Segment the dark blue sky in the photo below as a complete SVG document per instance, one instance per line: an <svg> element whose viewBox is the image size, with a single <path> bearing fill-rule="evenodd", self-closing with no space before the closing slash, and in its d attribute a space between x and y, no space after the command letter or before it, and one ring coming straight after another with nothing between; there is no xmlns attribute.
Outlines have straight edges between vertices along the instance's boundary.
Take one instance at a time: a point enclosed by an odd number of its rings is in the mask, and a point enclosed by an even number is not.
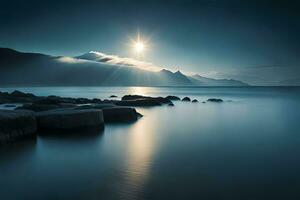
<svg viewBox="0 0 300 200"><path fill-rule="evenodd" d="M300 81L300 37L300 5L297 1L235 0L227 1L223 0L175 1L135 1L131 0L113 1L62 1L54 0L50 1L18 0L0 0L0 46L13 48L22 51L39 52L49 54L75 56L91 50L122 56L130 56L129 37L135 37L139 29L143 38L150 38L151 46L144 59L157 65L172 69L178 69L188 72L196 72L213 77L222 78L235 78L256 84L276 84L282 81Z"/></svg>

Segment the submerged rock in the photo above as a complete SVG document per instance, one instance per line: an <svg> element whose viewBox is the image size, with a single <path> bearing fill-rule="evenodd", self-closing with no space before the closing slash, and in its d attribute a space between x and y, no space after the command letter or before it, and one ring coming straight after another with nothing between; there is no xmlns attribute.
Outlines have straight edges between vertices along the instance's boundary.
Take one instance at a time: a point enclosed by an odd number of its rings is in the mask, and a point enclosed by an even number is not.
<svg viewBox="0 0 300 200"><path fill-rule="evenodd" d="M181 100L184 101L190 101L192 100L188 97L185 97Z"/></svg>
<svg viewBox="0 0 300 200"><path fill-rule="evenodd" d="M195 99L191 101L194 103L197 103L198 101L199 100Z"/></svg>
<svg viewBox="0 0 300 200"><path fill-rule="evenodd" d="M171 100L177 101L176 100L180 101L181 99L179 97L175 96L170 96L170 95L165 98Z"/></svg>
<svg viewBox="0 0 300 200"><path fill-rule="evenodd" d="M97 109L75 110L77 109L59 109L61 110L56 110L41 112L36 115L37 116L38 128L41 130L51 130L64 131L68 131L84 129L95 129L100 130L104 128L104 120L102 111Z"/></svg>
<svg viewBox="0 0 300 200"><path fill-rule="evenodd" d="M110 98L117 98L117 96L115 95L111 95Z"/></svg>
<svg viewBox="0 0 300 200"><path fill-rule="evenodd" d="M105 123L116 122L130 122L135 121L137 120L139 115L138 114L134 108L120 107L113 107L109 108L105 108L101 111L103 111L104 121Z"/></svg>
<svg viewBox="0 0 300 200"><path fill-rule="evenodd" d="M168 106L174 106L174 104L173 103L169 103Z"/></svg>
<svg viewBox="0 0 300 200"><path fill-rule="evenodd" d="M224 102L222 101L224 100L215 98L211 98L206 101L208 102L218 102L216 103Z"/></svg>
<svg viewBox="0 0 300 200"><path fill-rule="evenodd" d="M37 122L33 112L20 111L16 111L0 110L0 143L3 142L11 141L30 136L34 136L36 135L37 127Z"/></svg>

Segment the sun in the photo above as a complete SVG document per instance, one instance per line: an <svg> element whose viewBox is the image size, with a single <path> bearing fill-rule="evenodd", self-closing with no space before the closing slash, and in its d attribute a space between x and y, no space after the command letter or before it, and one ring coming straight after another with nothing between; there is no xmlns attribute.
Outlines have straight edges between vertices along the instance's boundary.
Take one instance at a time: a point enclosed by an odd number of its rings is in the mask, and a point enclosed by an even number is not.
<svg viewBox="0 0 300 200"><path fill-rule="evenodd" d="M145 48L145 44L141 41L137 41L136 43L135 41L134 47L136 52L139 53L143 52Z"/></svg>
<svg viewBox="0 0 300 200"><path fill-rule="evenodd" d="M140 56L145 54L146 52L149 48L149 41L146 39L141 37L140 32L138 32L136 39L130 39L131 41L131 47L134 53Z"/></svg>

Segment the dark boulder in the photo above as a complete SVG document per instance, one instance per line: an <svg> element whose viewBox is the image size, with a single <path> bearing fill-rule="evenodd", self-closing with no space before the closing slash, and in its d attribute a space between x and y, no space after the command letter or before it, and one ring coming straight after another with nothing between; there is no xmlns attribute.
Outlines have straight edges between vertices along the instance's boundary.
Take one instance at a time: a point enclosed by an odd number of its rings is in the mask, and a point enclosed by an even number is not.
<svg viewBox="0 0 300 200"><path fill-rule="evenodd" d="M62 98L51 96L53 97L48 97L39 99L34 102L36 104L52 105L58 105L64 101L61 99Z"/></svg>
<svg viewBox="0 0 300 200"><path fill-rule="evenodd" d="M174 104L172 102L167 105L169 106L174 106Z"/></svg>
<svg viewBox="0 0 300 200"><path fill-rule="evenodd" d="M91 100L87 98L78 98L74 101L76 101L76 104L84 104L91 103Z"/></svg>
<svg viewBox="0 0 300 200"><path fill-rule="evenodd" d="M175 96L167 96L166 99L177 101L177 100L181 100L179 97Z"/></svg>
<svg viewBox="0 0 300 200"><path fill-rule="evenodd" d="M148 99L144 99L128 100L124 100L116 102L114 102L115 105L122 106L138 106L142 107L157 106L161 106L161 104L158 100L150 98L146 98Z"/></svg>
<svg viewBox="0 0 300 200"><path fill-rule="evenodd" d="M191 101L194 103L197 103L198 101L199 100L195 99Z"/></svg>
<svg viewBox="0 0 300 200"><path fill-rule="evenodd" d="M101 99L95 98L91 100L91 103L102 103Z"/></svg>
<svg viewBox="0 0 300 200"><path fill-rule="evenodd" d="M149 97L148 97L140 95L126 95L124 96L123 96L121 100L135 100L140 99L151 98Z"/></svg>
<svg viewBox="0 0 300 200"><path fill-rule="evenodd" d="M36 135L37 127L37 122L35 117L33 113L32 112L20 111L16 111L0 110L0 143L5 142L11 141L30 136L34 136Z"/></svg>
<svg viewBox="0 0 300 200"><path fill-rule="evenodd" d="M161 103L162 104L167 104L172 103L172 101L166 98L160 97L156 97L153 99L155 99Z"/></svg>
<svg viewBox="0 0 300 200"><path fill-rule="evenodd" d="M117 98L117 96L115 95L111 95L110 98Z"/></svg>
<svg viewBox="0 0 300 200"><path fill-rule="evenodd" d="M190 101L192 100L188 97L185 97L181 100L184 101Z"/></svg>
<svg viewBox="0 0 300 200"><path fill-rule="evenodd" d="M4 92L5 93L0 93L0 103L20 103L33 102L37 97L35 95L28 93L24 93L17 90L13 91L15 92L10 93Z"/></svg>
<svg viewBox="0 0 300 200"><path fill-rule="evenodd" d="M122 101L132 101L145 100L149 100L153 102L155 101L160 103L161 104L168 104L172 102L168 99L163 97L152 97L137 95L126 95L122 97Z"/></svg>
<svg viewBox="0 0 300 200"><path fill-rule="evenodd" d="M135 121L138 119L138 115L135 109L134 108L122 107L113 107L109 108L105 108L101 111L103 111L104 121L105 123L116 122L130 122Z"/></svg>
<svg viewBox="0 0 300 200"><path fill-rule="evenodd" d="M30 93L24 93L20 91L17 90L13 91L10 95L13 97L19 97L32 98L36 97L36 96Z"/></svg>
<svg viewBox="0 0 300 200"><path fill-rule="evenodd" d="M38 127L39 130L47 130L66 131L81 130L85 130L93 129L100 130L104 128L104 123L103 114L101 110L97 109L87 109L83 110L67 109L56 110L48 111L37 113L37 117Z"/></svg>
<svg viewBox="0 0 300 200"><path fill-rule="evenodd" d="M208 102L214 102L219 103L224 102L222 101L224 100L215 98L211 98L206 101Z"/></svg>

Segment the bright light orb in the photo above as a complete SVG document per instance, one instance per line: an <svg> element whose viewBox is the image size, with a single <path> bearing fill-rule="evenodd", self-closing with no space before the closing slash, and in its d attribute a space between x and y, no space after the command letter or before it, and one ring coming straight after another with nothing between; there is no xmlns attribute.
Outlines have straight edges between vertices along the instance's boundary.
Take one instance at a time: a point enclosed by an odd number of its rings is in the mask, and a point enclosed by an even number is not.
<svg viewBox="0 0 300 200"><path fill-rule="evenodd" d="M140 42L136 42L134 46L136 52L139 53L143 52L145 48L145 46L143 42L139 41Z"/></svg>

